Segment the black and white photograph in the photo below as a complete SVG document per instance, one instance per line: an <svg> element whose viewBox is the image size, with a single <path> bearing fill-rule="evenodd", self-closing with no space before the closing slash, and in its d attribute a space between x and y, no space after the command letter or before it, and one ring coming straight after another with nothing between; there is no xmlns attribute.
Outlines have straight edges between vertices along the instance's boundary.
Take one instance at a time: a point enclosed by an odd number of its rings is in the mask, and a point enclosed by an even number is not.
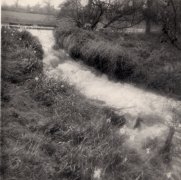
<svg viewBox="0 0 181 180"><path fill-rule="evenodd" d="M7 180L181 180L181 0L1 0L1 50L0 69L1 83L0 155L0 180Z"/></svg>

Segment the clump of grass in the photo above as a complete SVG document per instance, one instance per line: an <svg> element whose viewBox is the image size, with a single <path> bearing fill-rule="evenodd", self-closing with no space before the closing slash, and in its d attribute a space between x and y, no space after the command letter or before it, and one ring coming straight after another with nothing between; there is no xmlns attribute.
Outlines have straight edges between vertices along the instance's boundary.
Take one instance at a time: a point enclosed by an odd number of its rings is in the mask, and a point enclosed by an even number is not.
<svg viewBox="0 0 181 180"><path fill-rule="evenodd" d="M2 27L2 56L3 62L2 60L2 65L4 68L2 70L2 74L3 78L9 81L14 82L23 82L28 79L33 77L40 73L41 73L43 66L42 60L43 56L43 52L42 47L40 43L37 38L32 36L29 32L25 31L20 32L20 31L13 29Z"/></svg>
<svg viewBox="0 0 181 180"><path fill-rule="evenodd" d="M112 179L117 180L121 178L130 180L135 179L140 176L144 179L154 180L155 178L162 179L163 175L162 170L157 167L157 169L150 165L149 161L145 163L136 151L124 145L126 136L121 136L117 133L120 127L120 122L116 123L118 118L109 108L100 107L96 107L78 93L71 87L64 82L57 82L42 75L37 79L32 79L18 88L14 85L8 84L7 89L11 89L8 93L12 93L13 97L3 108L3 149L4 161L6 161L6 166L3 166L4 172L4 177L18 179L30 179L40 177L43 179L66 179L70 180L75 179L89 179L93 178L95 169L101 169L101 179ZM17 105L17 99L22 101ZM111 121L106 120L111 117Z"/></svg>
<svg viewBox="0 0 181 180"><path fill-rule="evenodd" d="M38 127L39 131L43 133L47 139L40 147L41 151L53 159L56 159L54 163L53 178L77 179L89 179L93 178L93 175L96 168L101 168L101 178L106 179L119 179L120 177L131 180L136 178L141 175L144 179L153 179L157 177L161 179L162 177L161 171L156 171L156 169L148 163L143 163L143 161L136 151L123 145L125 138L115 133L119 128L121 123L117 122L118 117L112 114L113 112L107 108L96 107L88 102L85 98L80 96L74 89L63 82L57 82L52 79L49 80L42 76L42 79L38 81L32 82L31 95L34 99L38 95L37 102L41 102L47 108L50 108L50 106L47 107L46 101L50 102L47 97L50 96L54 98L51 101L51 110L50 119ZM40 88L36 87L44 81L45 85L40 85ZM113 118L110 122L106 120L111 117ZM50 140L54 144L48 145ZM155 171L155 174L149 174ZM64 90L62 89L62 85L64 86Z"/></svg>
<svg viewBox="0 0 181 180"><path fill-rule="evenodd" d="M59 94L66 94L68 89L67 86L69 86L65 83L62 83L58 82L54 79L53 78L49 78L45 75L41 74L34 79L28 82L28 89L31 89L31 93L33 98L37 101L40 102L42 102L43 105L50 106L54 104L56 100L56 96Z"/></svg>
<svg viewBox="0 0 181 180"><path fill-rule="evenodd" d="M88 65L92 66L101 72L106 74L110 77L119 80L124 80L135 84L148 89L155 90L160 93L164 94L180 99L181 95L181 72L180 70L181 64L180 62L181 52L172 46L168 44L160 44L160 36L156 34L147 35L141 34L131 34L111 32L112 33L98 32L92 32L80 29L76 27L71 26L70 25L68 29L61 26L55 31L55 38L57 42L57 46L66 49L73 59L80 59Z"/></svg>
<svg viewBox="0 0 181 180"><path fill-rule="evenodd" d="M109 42L105 42L101 40L97 42L93 40L87 43L81 50L83 52L82 59L88 64L94 67L102 72L107 74L112 77L114 77L117 79L128 79L131 74L133 73L134 69L134 64L130 59L129 55L122 49L120 49L120 47Z"/></svg>
<svg viewBox="0 0 181 180"><path fill-rule="evenodd" d="M133 50L135 55L134 55L136 63L138 64L136 69L133 75L132 76L132 81L138 84L144 85L144 87L155 90L162 93L162 94L166 94L179 99L181 96L180 92L181 88L181 70L180 72L181 65L180 60L181 54L178 50L174 49L171 49L171 47L163 46L161 49L158 45L154 45L157 46L154 48L150 47L150 43L146 44L146 42L141 42L139 47L135 47Z"/></svg>
<svg viewBox="0 0 181 180"><path fill-rule="evenodd" d="M81 59L87 64L94 67L102 72L107 74L111 77L115 77L118 79L128 79L133 73L135 67L128 54L122 49L118 46L114 44L104 40L91 32L83 30L76 28L65 29L63 28L59 28L55 33L55 40L56 38L59 46L59 47L67 49L72 58L79 58Z"/></svg>

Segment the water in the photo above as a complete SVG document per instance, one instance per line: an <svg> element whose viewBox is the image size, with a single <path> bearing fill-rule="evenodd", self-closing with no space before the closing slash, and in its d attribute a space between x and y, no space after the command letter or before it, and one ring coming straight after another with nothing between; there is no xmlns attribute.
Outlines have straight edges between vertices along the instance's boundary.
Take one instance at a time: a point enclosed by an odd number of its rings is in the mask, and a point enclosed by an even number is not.
<svg viewBox="0 0 181 180"><path fill-rule="evenodd" d="M59 50L58 52L52 49L52 47L54 44L54 40L52 31L40 30L29 30L33 34L39 38L43 46L44 52L45 50L44 62L49 68L48 75L53 75L65 80L74 85L81 93L85 95L89 98L99 100L104 102L109 106L119 109L121 109L121 112L128 113L134 116L145 116L156 115L163 119L168 121L173 120L175 115L173 112L176 110L181 110L181 102L173 100L173 99L161 96L155 93L149 92L143 89L138 88L126 83L117 83L109 80L105 75L99 76L95 73L88 67L79 62L73 61L64 50Z"/></svg>
<svg viewBox="0 0 181 180"><path fill-rule="evenodd" d="M117 113L125 115L128 121L128 125L120 129L119 134L125 134L129 137L127 143L128 145L133 146L141 153L149 156L150 152L149 148L143 150L142 146L148 138L159 138L160 145L164 143L168 133L168 126L175 126L176 130L173 140L174 148L174 152L172 164L172 168L169 169L171 175L169 175L168 179L181 179L181 172L180 168L181 164L181 124L178 122L181 114L181 102L141 89L129 84L114 82L108 79L106 75L98 75L88 67L82 63L73 61L64 50L55 51L52 47L54 44L53 32L45 30L28 30L34 35L38 37L42 44L45 53L44 57L44 61L46 72L48 75L67 82L74 86L78 90L87 97L93 100L98 100L102 102L104 106L108 106L117 109ZM135 121L138 117L143 119L143 124L141 129L135 131L132 127Z"/></svg>

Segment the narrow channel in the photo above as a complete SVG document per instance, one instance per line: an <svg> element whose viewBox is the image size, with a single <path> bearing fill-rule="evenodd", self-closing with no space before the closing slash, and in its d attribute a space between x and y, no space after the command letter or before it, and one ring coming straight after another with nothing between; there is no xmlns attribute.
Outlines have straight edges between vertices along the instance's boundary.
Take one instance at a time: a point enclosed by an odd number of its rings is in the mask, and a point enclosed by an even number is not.
<svg viewBox="0 0 181 180"><path fill-rule="evenodd" d="M31 29L30 31L33 35L37 36L42 44L44 51L44 57L45 71L48 76L56 78L58 80L65 81L74 86L81 93L91 100L96 100L104 106L108 106L116 110L117 113L121 115L125 115L130 124L134 122L138 118L143 118L143 129L137 130L131 129L131 125L126 126L121 129L119 133L127 133L129 136L128 144L133 145L142 153L144 152L141 145L145 142L147 138L157 138L163 139L163 137L167 137L169 127L173 125L176 130L173 139L173 150L172 161L170 171L171 175L167 179L179 179L181 176L181 125L180 121L181 111L181 102L157 94L134 86L130 84L121 82L115 82L108 79L106 75L98 75L89 67L80 62L73 61L64 50L53 50L54 40L53 31L49 30L39 30Z"/></svg>

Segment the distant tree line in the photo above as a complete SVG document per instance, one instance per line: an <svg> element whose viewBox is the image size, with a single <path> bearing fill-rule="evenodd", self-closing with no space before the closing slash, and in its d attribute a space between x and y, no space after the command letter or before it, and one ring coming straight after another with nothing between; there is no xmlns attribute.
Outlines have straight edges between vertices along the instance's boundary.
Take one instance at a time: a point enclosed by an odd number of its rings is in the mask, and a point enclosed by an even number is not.
<svg viewBox="0 0 181 180"><path fill-rule="evenodd" d="M86 28L91 30L95 30L100 24L102 28L109 28L117 30L121 30L125 28L133 27L141 23L145 25L145 33L149 34L152 28L152 24L156 24L156 25L161 27L162 33L169 38L169 39L173 44L177 41L177 37L181 30L180 23L181 25L181 0L88 0L88 4L84 6L81 4L81 0L67 0L60 5L60 10L58 14L58 18L67 17L71 18L76 23L78 27L82 28Z"/></svg>
<svg viewBox="0 0 181 180"><path fill-rule="evenodd" d="M50 2L50 0L45 0L43 4L43 6L39 3L38 3L33 6L28 5L26 6L22 6L19 4L19 0L16 0L14 4L12 5L7 5L6 3L2 4L1 9L4 10L15 11L29 13L47 14L52 15L56 15L57 11L54 7Z"/></svg>

